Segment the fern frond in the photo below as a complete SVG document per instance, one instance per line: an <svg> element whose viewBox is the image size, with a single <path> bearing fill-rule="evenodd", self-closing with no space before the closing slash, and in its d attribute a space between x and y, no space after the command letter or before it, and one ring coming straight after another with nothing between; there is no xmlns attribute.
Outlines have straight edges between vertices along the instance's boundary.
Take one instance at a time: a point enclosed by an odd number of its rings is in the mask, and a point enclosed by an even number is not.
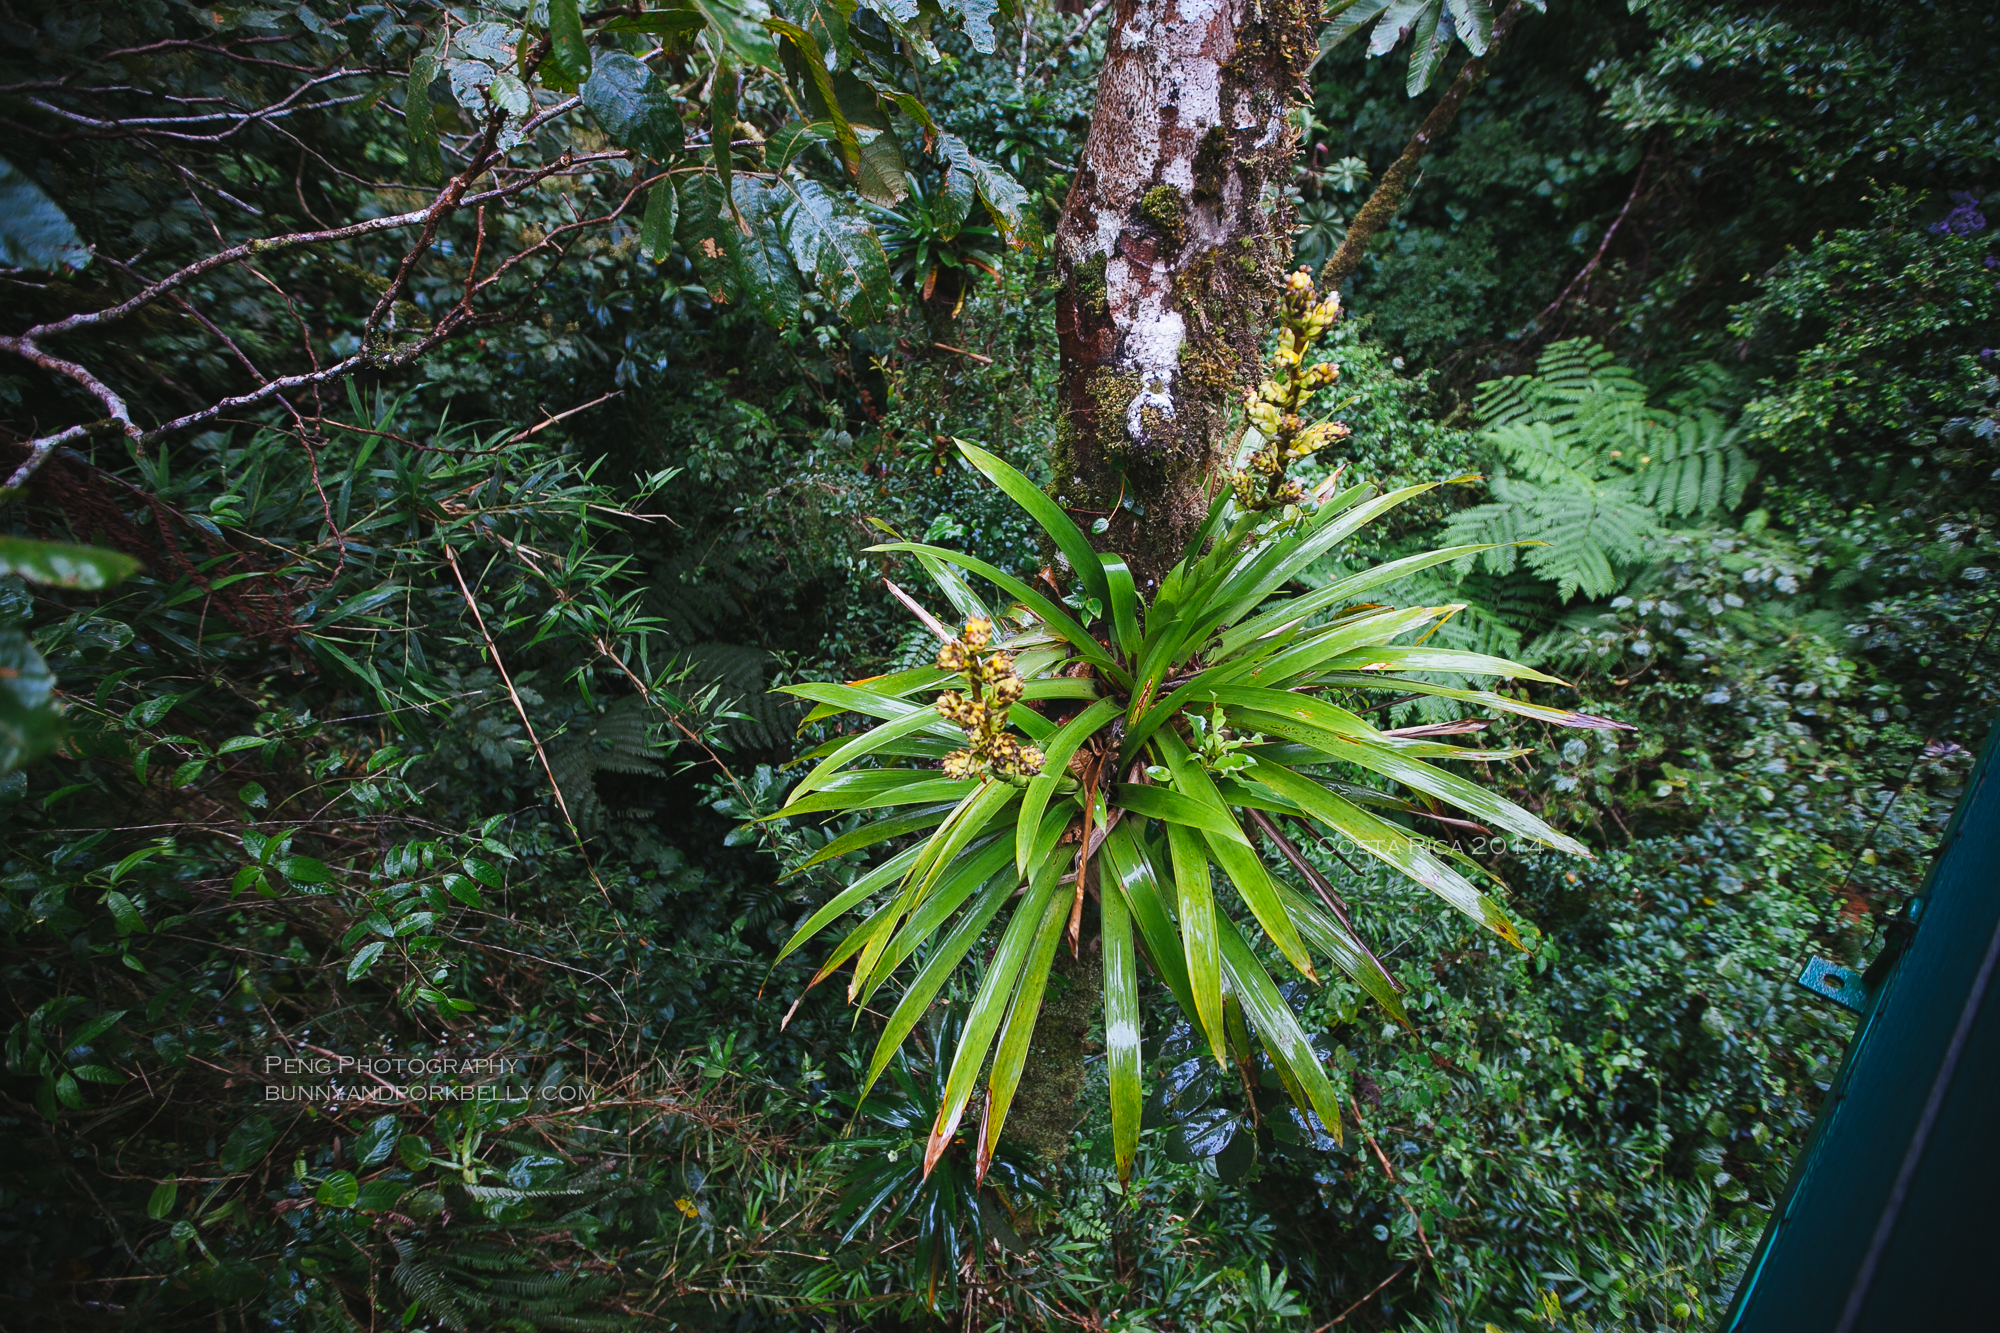
<svg viewBox="0 0 2000 1333"><path fill-rule="evenodd" d="M1728 426L1718 414L1704 410L1679 420L1672 429L1659 431L1648 444L1656 453L1641 458L1640 497L1646 503L1675 516L1705 515L1732 510L1739 505L1756 469L1754 463L1737 444L1740 430Z"/></svg>
<svg viewBox="0 0 2000 1333"><path fill-rule="evenodd" d="M1557 583L1560 597L1566 602L1579 592L1592 599L1608 596L1622 585L1615 563L1638 563L1650 556L1658 531L1653 512L1622 487L1609 486L1551 489L1526 504L1523 524L1548 545L1529 549L1524 559L1538 574Z"/></svg>

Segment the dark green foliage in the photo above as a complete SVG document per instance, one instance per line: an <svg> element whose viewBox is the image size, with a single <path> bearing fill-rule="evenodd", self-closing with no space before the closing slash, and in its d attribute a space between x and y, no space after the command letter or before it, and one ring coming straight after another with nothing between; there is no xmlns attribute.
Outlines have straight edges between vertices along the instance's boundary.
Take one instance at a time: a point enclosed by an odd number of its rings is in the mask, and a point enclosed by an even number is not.
<svg viewBox="0 0 2000 1333"><path fill-rule="evenodd" d="M1286 590L1295 594L1424 548L1507 485L1617 487L1644 520L1601 595L1561 596L1557 566L1425 570L1371 597L1466 606L1430 642L1535 662L1638 730L1568 736L1429 693L1368 715L1381 728L1490 722L1481 746L1527 752L1474 771L1599 855L1558 866L1412 804L1385 817L1480 861L1540 943L1518 956L1308 842L1302 849L1380 946L1417 1033L1392 1032L1347 982L1286 995L1349 1103L1340 1147L1294 1116L1272 1070L1196 1063L1193 1034L1156 1024L1131 1180L1118 1183L1102 1028L1035 1034L1034 1055L1081 1049L1030 1148L1002 1137L990 1181L1019 1168L1006 1197L973 1188L963 1143L916 1184L939 1071L925 1042L853 1111L879 1020L808 984L822 958L771 960L805 917L860 873L853 853L781 875L865 824L775 820L797 749L836 739L768 688L915 666L936 650L879 585L920 579L862 548L892 536L965 550L1035 584L1048 555L1014 505L960 466L948 441L970 437L1044 482L1056 353L1046 261L998 242L1050 222L1070 184L1106 28L1037 10L1020 82L1015 18L987 8L777 6L769 28L730 8L493 11L551 41L540 73L444 12L30 4L1 16L16 193L52 251L6 260L3 334L120 298L216 245L427 204L513 78L586 98L507 171L569 148L635 154L486 208L481 275L583 214L624 213L512 267L479 308L495 318L415 361L261 402L131 452L112 430L71 441L5 509L0 555L33 538L115 550L144 568L110 587L0 579L1 744L47 751L0 781L0 981L5 981L0 1326L57 1329L649 1328L1306 1330L1677 1330L1712 1327L1809 1121L1848 1022L1789 983L1809 955L1863 963L1926 862L1997 706L1994 310L1994 16L1973 5L1558 5L1521 23L1355 284L1330 354L1352 443L1299 466L1392 486L1491 472L1493 491L1446 486L1385 517ZM405 232L256 258L183 290L228 342L172 303L46 349L102 369L146 426L311 366L358 354L409 241ZM1351 40L1321 60L1298 192L1322 251L1436 96ZM415 1058L509 1053L518 1069L387 1080L516 1090L488 1102L303 1102L264 1091L375 1083L266 1067L312 1050ZM350 68L317 105L204 142L88 133L52 112L135 118L211 96L256 108L298 86L287 64ZM968 260L954 343L993 365L937 350L917 268L899 285L853 193L918 222ZM1589 335L1565 354L1609 416L1713 423L1639 471L1536 368L1552 342ZM0 351L0 450L106 411L75 384ZM397 337L418 338L461 301L481 227L456 211L391 307ZM717 51L745 72L727 164L755 220L766 321L735 257L745 239L717 185L705 80ZM1477 428L1482 401L1594 450L1546 476ZM1101 971L1094 901L1075 967Z"/></svg>

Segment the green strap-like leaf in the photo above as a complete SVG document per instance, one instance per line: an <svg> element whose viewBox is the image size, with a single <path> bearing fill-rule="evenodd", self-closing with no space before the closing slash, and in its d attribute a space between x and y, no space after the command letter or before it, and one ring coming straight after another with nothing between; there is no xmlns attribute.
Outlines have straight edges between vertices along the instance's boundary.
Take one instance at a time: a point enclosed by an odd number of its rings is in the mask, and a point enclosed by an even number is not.
<svg viewBox="0 0 2000 1333"><path fill-rule="evenodd" d="M929 1008L938 993L1008 899L1016 884L1010 877L995 877L928 956L888 1019L874 1051L861 1094L865 1097L903 1042Z"/></svg>
<svg viewBox="0 0 2000 1333"><path fill-rule="evenodd" d="M1291 599L1227 631L1219 640L1217 658L1231 656L1246 643L1303 621L1330 608L1341 606L1357 595L1442 563L1495 548L1495 544L1487 543L1448 547L1385 563L1341 579L1306 596Z"/></svg>
<svg viewBox="0 0 2000 1333"><path fill-rule="evenodd" d="M1431 606L1400 609L1371 614L1303 637L1252 669L1248 678L1258 684L1283 689L1322 664L1345 653L1366 650L1371 652L1391 639L1439 619L1457 608Z"/></svg>
<svg viewBox="0 0 2000 1333"><path fill-rule="evenodd" d="M900 837L932 827L948 816L952 806L940 805L889 818L869 820L860 827L833 839L807 859L786 872L783 878L788 879L827 861L896 837Z"/></svg>
<svg viewBox="0 0 2000 1333"><path fill-rule="evenodd" d="M1338 1143L1343 1138L1338 1095L1291 1008L1232 923L1220 921L1220 945L1222 960L1232 988L1270 1058L1288 1074L1292 1083L1304 1091L1306 1104L1299 1109L1312 1111Z"/></svg>
<svg viewBox="0 0 2000 1333"><path fill-rule="evenodd" d="M1143 1096L1141 1073L1141 1021L1132 920L1125 892L1114 884L1100 888L1106 1058L1115 1165L1121 1181L1128 1180L1140 1133ZM1100 868L1100 886L1104 877Z"/></svg>
<svg viewBox="0 0 2000 1333"><path fill-rule="evenodd" d="M1325 663L1327 671L1437 671L1465 675L1486 675L1525 679L1567 686L1567 682L1524 665L1501 658L1467 651L1417 647L1371 647L1353 652Z"/></svg>
<svg viewBox="0 0 2000 1333"><path fill-rule="evenodd" d="M869 552L893 551L930 554L984 577L1021 601L1046 626L1077 650L1079 654L1121 685L1130 685L1131 675L1113 660L1096 640L1063 609L1016 577L982 560L942 548L915 543L897 542L868 547Z"/></svg>
<svg viewBox="0 0 2000 1333"><path fill-rule="evenodd" d="M988 1095L978 1158L982 1168L993 1156L1024 1067L1034 1027L1038 1020L1055 951L1059 947L1070 913L1065 894L1056 894L1049 903L1001 1031L988 1081Z"/></svg>
<svg viewBox="0 0 2000 1333"><path fill-rule="evenodd" d="M909 713L845 740L792 789L790 799L802 798L821 787L849 763L877 752L890 741L919 732L930 730L949 737L960 734L932 709L913 709Z"/></svg>
<svg viewBox="0 0 2000 1333"><path fill-rule="evenodd" d="M1215 626L1232 623L1255 608L1270 592L1297 575L1361 527L1383 513L1443 483L1425 483L1391 492L1348 510L1330 522L1317 523L1310 536L1300 542L1275 544L1271 554L1233 577L1217 592L1213 603L1221 609L1189 644L1199 643Z"/></svg>
<svg viewBox="0 0 2000 1333"><path fill-rule="evenodd" d="M902 917L915 910L927 898L959 852L983 832L1004 809L1018 799L1020 791L1007 784L987 779L939 826L923 846L884 925L864 946L848 996L854 1000L890 939L890 934Z"/></svg>
<svg viewBox="0 0 2000 1333"><path fill-rule="evenodd" d="M1592 859L1594 855L1578 841L1556 831L1535 815L1482 786L1381 744L1358 738L1341 737L1331 752L1335 758L1361 766L1413 789L1445 801L1473 815L1556 850Z"/></svg>
<svg viewBox="0 0 2000 1333"><path fill-rule="evenodd" d="M1225 839L1245 840L1241 829L1226 812L1169 788L1136 784L1119 784L1113 790L1110 804L1142 816L1161 820L1171 827L1184 827Z"/></svg>
<svg viewBox="0 0 2000 1333"><path fill-rule="evenodd" d="M1387 863L1517 947L1522 947L1518 930L1503 909L1458 874L1416 845L1407 831L1364 810L1300 774L1276 764L1259 764L1246 771L1250 778L1295 801L1315 819L1342 834L1357 848Z"/></svg>
<svg viewBox="0 0 2000 1333"><path fill-rule="evenodd" d="M865 1006L875 992L914 951L927 941L973 890L1002 872L1011 860L1010 839L995 838L958 859L925 900L898 929L857 992L856 1001Z"/></svg>
<svg viewBox="0 0 2000 1333"><path fill-rule="evenodd" d="M1131 821L1124 821L1111 829L1100 849L1101 866L1108 867L1113 892L1121 892L1138 926L1153 968L1175 997L1178 1005L1190 1023L1200 1023L1193 1001L1181 940L1168 913L1161 884L1171 876L1162 873L1146 843L1139 838ZM1107 881L1100 875L1101 890Z"/></svg>
<svg viewBox="0 0 2000 1333"><path fill-rule="evenodd" d="M1058 860L1049 858L1015 910L988 967L962 1029L926 1149L925 1174L929 1174L956 1131L1019 978L1026 965L1030 949L1046 917L1050 914L1060 873Z"/></svg>
<svg viewBox="0 0 2000 1333"><path fill-rule="evenodd" d="M1163 732L1159 738L1177 786L1194 800L1220 814L1227 824L1228 834L1219 834L1204 826L1203 834L1209 849L1269 937L1292 964L1311 981L1319 978L1306 949L1257 853L1210 779L1172 732Z"/></svg>
<svg viewBox="0 0 2000 1333"><path fill-rule="evenodd" d="M1304 894L1288 885L1280 884L1279 888L1287 910L1304 938L1358 984L1407 1029L1411 1026L1395 984L1374 954L1330 913Z"/></svg>
<svg viewBox="0 0 2000 1333"><path fill-rule="evenodd" d="M1380 735L1377 729L1355 714L1319 698L1283 690L1244 686L1221 686L1202 692L1202 696L1229 708L1252 708L1285 717L1338 734L1372 739Z"/></svg>
<svg viewBox="0 0 2000 1333"><path fill-rule="evenodd" d="M779 818L826 810L850 811L961 800L977 786L974 782L938 778L933 770L895 769L847 773L835 778L820 791L784 808Z"/></svg>
<svg viewBox="0 0 2000 1333"><path fill-rule="evenodd" d="M1123 558L1110 554L1101 557L1102 566L1109 586L1113 626L1118 644L1129 660L1136 661L1143 643L1137 611L1138 601L1133 575Z"/></svg>
<svg viewBox="0 0 2000 1333"><path fill-rule="evenodd" d="M1027 878L1032 863L1030 841L1041 826L1041 816L1061 781L1069 760L1079 747L1120 712L1119 702L1109 699L1098 699L1074 718L1063 724L1042 746L1045 756L1044 770L1028 783L1017 828L1017 869L1022 878Z"/></svg>
<svg viewBox="0 0 2000 1333"><path fill-rule="evenodd" d="M1460 689L1397 677L1358 673L1321 675L1320 683L1326 685L1421 694L1472 703L1560 726L1573 728L1633 730L1628 724L1575 711L1536 704L1488 691Z"/></svg>
<svg viewBox="0 0 2000 1333"><path fill-rule="evenodd" d="M1098 555L1082 531L1061 507L1029 479L997 456L962 439L953 442L972 465L1009 495L1049 536L1067 560L1089 594L1108 606L1111 597L1105 571Z"/></svg>
<svg viewBox="0 0 2000 1333"><path fill-rule="evenodd" d="M1178 823L1167 823L1166 829L1177 894L1178 914L1191 995L1200 1028L1207 1038L1219 1065L1227 1066L1216 911L1208 861L1207 843L1191 828Z"/></svg>

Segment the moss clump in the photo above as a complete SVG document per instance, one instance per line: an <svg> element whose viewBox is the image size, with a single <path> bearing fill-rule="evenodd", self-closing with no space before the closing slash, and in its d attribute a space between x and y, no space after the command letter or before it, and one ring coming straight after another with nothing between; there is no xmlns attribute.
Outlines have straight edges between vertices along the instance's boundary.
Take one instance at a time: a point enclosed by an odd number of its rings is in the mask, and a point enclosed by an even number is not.
<svg viewBox="0 0 2000 1333"><path fill-rule="evenodd" d="M1123 452L1129 445L1125 427L1125 415L1130 402L1143 390L1140 378L1137 373L1100 369L1091 374L1086 390L1092 405L1096 438L1101 448L1111 453Z"/></svg>
<svg viewBox="0 0 2000 1333"><path fill-rule="evenodd" d="M1096 253L1072 270L1072 281L1077 309L1099 319L1108 318L1108 291L1105 274L1108 256Z"/></svg>
<svg viewBox="0 0 2000 1333"><path fill-rule="evenodd" d="M1180 190L1171 184L1161 184L1148 191L1140 200L1138 210L1140 215L1175 251L1185 243L1187 235L1187 205Z"/></svg>
<svg viewBox="0 0 2000 1333"><path fill-rule="evenodd" d="M1146 445L1150 450L1163 453L1176 451L1180 441L1178 422L1164 410L1152 404L1141 405L1139 413L1140 430Z"/></svg>

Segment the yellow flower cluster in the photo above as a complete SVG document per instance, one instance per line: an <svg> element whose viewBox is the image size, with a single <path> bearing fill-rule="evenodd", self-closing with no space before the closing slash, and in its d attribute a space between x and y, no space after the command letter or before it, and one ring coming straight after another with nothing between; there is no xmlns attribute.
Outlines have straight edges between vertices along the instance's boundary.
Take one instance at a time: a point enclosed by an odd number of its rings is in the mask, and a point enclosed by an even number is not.
<svg viewBox="0 0 2000 1333"><path fill-rule="evenodd" d="M1032 745L1024 745L1006 732L1008 709L1023 697L1025 686L1009 653L991 648L992 623L979 616L967 620L962 636L941 646L937 659L938 668L965 675L967 689L942 692L934 705L940 714L966 731L970 746L945 755L944 775L958 781L987 775L1018 781L1040 773L1045 756Z"/></svg>
<svg viewBox="0 0 2000 1333"><path fill-rule="evenodd" d="M1306 424L1300 412L1312 396L1338 379L1339 367L1329 364L1301 366L1312 348L1340 316L1338 291L1319 299L1309 270L1302 267L1288 277L1279 310L1279 341L1269 360L1266 378L1245 394L1248 419L1268 441L1230 480L1240 507L1259 512L1298 501L1303 489L1287 475L1287 466L1352 433L1341 423Z"/></svg>

